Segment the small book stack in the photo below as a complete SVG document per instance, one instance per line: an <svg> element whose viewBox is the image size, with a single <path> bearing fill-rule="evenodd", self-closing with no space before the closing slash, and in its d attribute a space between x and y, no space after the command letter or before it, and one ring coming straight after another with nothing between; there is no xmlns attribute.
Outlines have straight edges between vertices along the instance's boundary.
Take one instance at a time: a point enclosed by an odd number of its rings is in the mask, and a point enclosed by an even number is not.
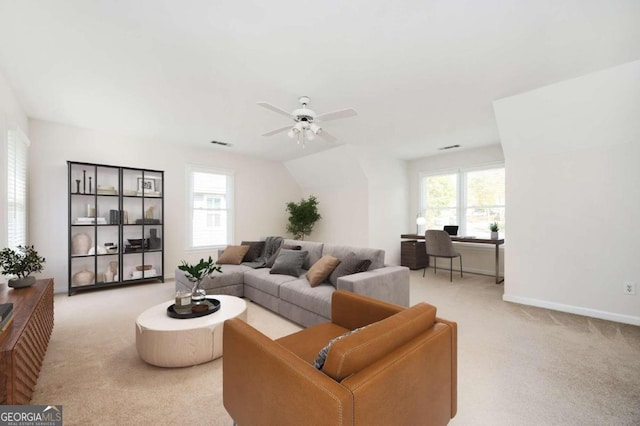
<svg viewBox="0 0 640 426"><path fill-rule="evenodd" d="M0 305L0 335L8 328L11 323L13 319L13 303L5 303Z"/></svg>
<svg viewBox="0 0 640 426"><path fill-rule="evenodd" d="M79 225L91 225L96 223L96 219L97 219L97 223L98 225L103 224L107 224L106 218L102 217L95 218L93 217L78 217L75 222L74 224Z"/></svg>

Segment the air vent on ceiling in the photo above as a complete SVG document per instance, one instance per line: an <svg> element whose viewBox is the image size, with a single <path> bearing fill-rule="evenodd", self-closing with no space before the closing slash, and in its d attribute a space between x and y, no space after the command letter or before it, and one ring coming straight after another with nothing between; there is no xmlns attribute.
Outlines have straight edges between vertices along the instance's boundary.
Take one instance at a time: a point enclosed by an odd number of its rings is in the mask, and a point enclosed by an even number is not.
<svg viewBox="0 0 640 426"><path fill-rule="evenodd" d="M218 145L219 145L223 146L228 147L232 146L232 144L224 142L214 140L210 142L213 144Z"/></svg>
<svg viewBox="0 0 640 426"><path fill-rule="evenodd" d="M438 148L438 150L446 150L453 149L461 147L461 145L457 144L453 145Z"/></svg>

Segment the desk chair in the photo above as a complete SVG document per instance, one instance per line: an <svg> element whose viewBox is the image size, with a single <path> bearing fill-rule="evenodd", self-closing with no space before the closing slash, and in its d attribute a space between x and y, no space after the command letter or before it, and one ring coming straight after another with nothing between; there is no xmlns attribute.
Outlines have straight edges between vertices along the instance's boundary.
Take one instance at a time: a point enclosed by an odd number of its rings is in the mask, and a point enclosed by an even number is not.
<svg viewBox="0 0 640 426"><path fill-rule="evenodd" d="M427 230L425 234L425 244L427 256L432 256L434 259L434 275L437 271L437 257L450 258L450 282L452 282L452 266L453 258L458 257L460 258L460 267L461 277L463 277L461 254L455 251L449 233L443 230ZM424 278L426 271L426 266L423 275Z"/></svg>

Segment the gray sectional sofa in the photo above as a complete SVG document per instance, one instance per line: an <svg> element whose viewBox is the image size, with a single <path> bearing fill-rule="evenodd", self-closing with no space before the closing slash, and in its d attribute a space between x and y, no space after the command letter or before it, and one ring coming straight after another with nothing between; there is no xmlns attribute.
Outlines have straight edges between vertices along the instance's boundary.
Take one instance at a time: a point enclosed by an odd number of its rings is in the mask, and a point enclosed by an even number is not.
<svg viewBox="0 0 640 426"><path fill-rule="evenodd" d="M222 265L222 272L213 274L202 282L207 294L223 294L246 298L306 327L322 322L331 321L331 295L337 289L346 290L404 306L409 306L409 268L400 266L388 266L384 264L385 250L328 244L308 241L284 240L284 245L296 245L308 253L299 277L270 273L270 267L255 268L244 264L236 265ZM339 277L335 287L327 281L312 288L305 275L308 269L323 256L328 254L341 259L351 253L372 261L367 271ZM185 276L184 272L176 269L176 290L192 289L192 285Z"/></svg>

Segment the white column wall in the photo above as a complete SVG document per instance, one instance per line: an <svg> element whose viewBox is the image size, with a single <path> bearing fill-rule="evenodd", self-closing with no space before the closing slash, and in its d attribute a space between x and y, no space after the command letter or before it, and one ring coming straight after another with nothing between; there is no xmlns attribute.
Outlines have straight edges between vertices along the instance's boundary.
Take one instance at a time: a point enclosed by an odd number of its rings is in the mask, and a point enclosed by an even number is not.
<svg viewBox="0 0 640 426"><path fill-rule="evenodd" d="M202 257L215 254L208 251L187 251L186 164L195 164L234 170L235 180L235 209L234 242L239 244L243 240L252 240L269 235L284 235L287 217L284 207L286 202L300 197L301 190L282 163L236 155L214 147L185 148L175 145L167 145L37 120L31 120L30 125L32 145L31 150L31 241L47 260L44 275L54 277L57 291L66 291L68 283L67 240L67 160L165 170L165 226L164 230L165 258L164 276L171 278L180 260L195 261Z"/></svg>
<svg viewBox="0 0 640 426"><path fill-rule="evenodd" d="M504 300L633 324L640 325L640 294L632 296L623 294L623 283L629 281L640 285L640 227L638 223L640 216L640 124L640 60L497 101L494 106L507 165L507 220L509 224L509 244L506 253L506 276Z"/></svg>
<svg viewBox="0 0 640 426"><path fill-rule="evenodd" d="M389 264L400 265L400 236L406 228L408 197L407 162L377 155L365 155L360 162L367 177L369 198L368 208L369 212L369 225L370 247L376 247L385 248L386 254L385 261Z"/></svg>

